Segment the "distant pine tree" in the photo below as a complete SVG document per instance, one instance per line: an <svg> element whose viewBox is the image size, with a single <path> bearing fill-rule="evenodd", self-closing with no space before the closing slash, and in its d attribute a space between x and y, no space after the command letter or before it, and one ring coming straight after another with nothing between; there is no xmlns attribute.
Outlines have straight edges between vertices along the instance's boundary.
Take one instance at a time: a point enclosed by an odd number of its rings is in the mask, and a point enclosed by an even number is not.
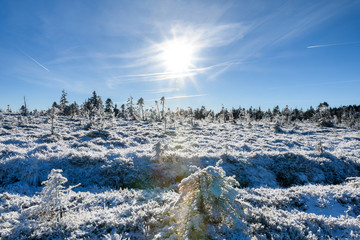
<svg viewBox="0 0 360 240"><path fill-rule="evenodd" d="M68 107L67 92L66 94L65 90L62 90L62 94L60 100L60 110L61 114L66 115L70 115L70 109Z"/></svg>
<svg viewBox="0 0 360 240"><path fill-rule="evenodd" d="M117 117L119 115L120 111L117 106L117 104L115 104L114 109L114 116Z"/></svg>
<svg viewBox="0 0 360 240"><path fill-rule="evenodd" d="M75 119L73 118L77 115L79 115L80 111L78 104L76 102L72 103L68 108L69 108L69 116L70 114L73 119Z"/></svg>
<svg viewBox="0 0 360 240"><path fill-rule="evenodd" d="M27 116L28 114L28 110L25 105L22 105L20 109L20 114L24 116Z"/></svg>
<svg viewBox="0 0 360 240"><path fill-rule="evenodd" d="M105 112L108 113L113 113L114 107L114 105L111 99L109 98L107 98L105 102Z"/></svg>
<svg viewBox="0 0 360 240"><path fill-rule="evenodd" d="M144 100L142 97L138 100L137 105L139 106L140 116L143 121L144 119L144 112L143 108L145 104Z"/></svg>
<svg viewBox="0 0 360 240"><path fill-rule="evenodd" d="M125 118L126 111L125 104L122 104L121 107L121 113L123 118Z"/></svg>
<svg viewBox="0 0 360 240"><path fill-rule="evenodd" d="M21 115L26 116L29 114L29 111L27 107L26 102L25 95L24 98L24 105L21 106L20 111Z"/></svg>
<svg viewBox="0 0 360 240"><path fill-rule="evenodd" d="M133 98L131 95L128 99L127 104L127 109L128 115L130 119L130 120L134 120L135 119L134 116L134 109L133 102Z"/></svg>
<svg viewBox="0 0 360 240"><path fill-rule="evenodd" d="M160 100L161 106L162 104L161 118L163 119L164 118L164 114L165 102L165 97L163 96Z"/></svg>

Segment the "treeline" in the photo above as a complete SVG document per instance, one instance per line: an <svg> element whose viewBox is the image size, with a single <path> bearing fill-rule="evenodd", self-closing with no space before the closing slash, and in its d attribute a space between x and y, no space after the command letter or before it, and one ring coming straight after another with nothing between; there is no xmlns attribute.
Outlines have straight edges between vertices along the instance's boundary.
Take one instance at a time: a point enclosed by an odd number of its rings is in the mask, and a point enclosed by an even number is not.
<svg viewBox="0 0 360 240"><path fill-rule="evenodd" d="M88 117L89 119L120 118L128 120L156 121L169 120L173 120L177 118L189 118L192 122L195 120L203 120L225 122L247 122L260 121L275 122L281 124L288 124L292 122L303 122L301 121L315 122L321 126L330 127L339 124L354 128L360 128L360 105L353 105L337 107L330 107L327 102L320 103L316 108L311 107L306 110L296 108L292 109L287 106L281 110L279 106L275 106L273 109L263 110L260 108L251 108L246 109L241 107L233 108L229 110L223 107L217 114L213 110L209 110L204 106L194 109L190 107L186 109L177 108L174 112L168 108L166 110L166 100L164 96L158 101L154 101L150 107L145 109L145 102L142 97L136 101L130 96L126 103L120 105L114 104L110 98L106 99L104 104L101 97L94 91L91 96L80 105L75 102L70 104L67 99L67 94L63 89L59 103L54 102L51 109L47 110L47 113L52 116L56 115L69 116L75 118L78 116ZM30 114L26 106L25 100L23 105L20 110L20 114L25 115ZM37 114L44 113L44 111L40 112L34 110L32 114Z"/></svg>
<svg viewBox="0 0 360 240"><path fill-rule="evenodd" d="M339 124L344 124L348 126L353 127L360 122L360 105L353 105L337 107L330 107L326 101L318 105L316 109L312 107L306 110L296 108L292 109L287 106L283 109L281 109L277 106L264 112L260 107L256 109L251 107L247 109L239 107L238 109L233 108L229 111L223 108L216 116L221 116L225 118L225 121L230 121L233 119L238 119L248 121L257 121L266 120L272 122L276 122L287 123L299 121L312 121L324 126L330 127ZM199 116L202 118L205 116Z"/></svg>

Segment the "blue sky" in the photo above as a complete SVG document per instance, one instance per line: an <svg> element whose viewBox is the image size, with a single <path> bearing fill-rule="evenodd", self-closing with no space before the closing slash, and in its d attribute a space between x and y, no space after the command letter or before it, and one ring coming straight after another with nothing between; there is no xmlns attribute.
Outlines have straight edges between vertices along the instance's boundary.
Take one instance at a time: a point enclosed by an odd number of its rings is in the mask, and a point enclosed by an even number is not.
<svg viewBox="0 0 360 240"><path fill-rule="evenodd" d="M225 107L251 107L271 108L276 105L307 108L311 105L315 107L321 102L326 101L332 106L360 104L360 1L342 1L338 0L318 1L240 1L172 1L168 0L130 1L21 1L1 0L0 7L0 108L5 109L9 103L13 110L18 110L26 97L29 108L46 109L55 101L59 101L62 89L68 93L68 100L81 104L95 89L104 101L108 97L119 104L124 103L131 94L135 99L144 98L147 108L163 96L168 99L167 104L171 108L203 105L218 111L223 103ZM168 43L173 43L174 39L185 42L191 49L191 57L182 69L174 73L167 58L162 57Z"/></svg>

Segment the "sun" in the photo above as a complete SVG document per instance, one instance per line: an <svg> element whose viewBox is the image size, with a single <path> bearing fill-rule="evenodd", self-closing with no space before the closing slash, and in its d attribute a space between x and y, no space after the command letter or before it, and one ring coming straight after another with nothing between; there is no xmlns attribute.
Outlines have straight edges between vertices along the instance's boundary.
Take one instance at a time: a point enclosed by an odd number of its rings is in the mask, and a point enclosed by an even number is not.
<svg viewBox="0 0 360 240"><path fill-rule="evenodd" d="M160 59L167 71L175 74L179 74L187 72L193 67L195 47L189 40L184 38L182 39L175 39L164 42L161 48Z"/></svg>

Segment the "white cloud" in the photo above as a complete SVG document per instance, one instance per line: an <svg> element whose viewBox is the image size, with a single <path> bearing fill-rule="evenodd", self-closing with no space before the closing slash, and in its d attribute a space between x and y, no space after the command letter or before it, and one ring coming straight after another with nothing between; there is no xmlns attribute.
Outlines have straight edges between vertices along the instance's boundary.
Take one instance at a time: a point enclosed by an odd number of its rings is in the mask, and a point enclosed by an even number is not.
<svg viewBox="0 0 360 240"><path fill-rule="evenodd" d="M199 94L195 95L180 95L168 97L167 96L166 100L178 99L187 98L202 97L207 95L205 94Z"/></svg>

